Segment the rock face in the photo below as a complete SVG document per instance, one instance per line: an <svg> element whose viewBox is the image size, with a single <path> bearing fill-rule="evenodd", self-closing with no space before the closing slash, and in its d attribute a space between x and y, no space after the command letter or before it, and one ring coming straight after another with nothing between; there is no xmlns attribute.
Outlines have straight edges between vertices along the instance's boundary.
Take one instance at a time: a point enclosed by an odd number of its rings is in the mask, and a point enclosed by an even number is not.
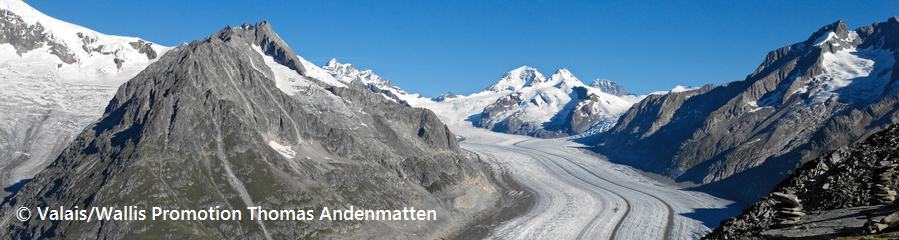
<svg viewBox="0 0 899 240"><path fill-rule="evenodd" d="M592 87L604 92L617 96L621 96L632 95L627 92L624 88L616 83L606 79L597 79L589 85Z"/></svg>
<svg viewBox="0 0 899 240"><path fill-rule="evenodd" d="M135 75L169 49L137 38L107 35L46 16L19 0L0 0L0 186L7 187L18 181L30 178L57 157L76 135L103 113L103 109L115 93L117 87Z"/></svg>
<svg viewBox="0 0 899 240"><path fill-rule="evenodd" d="M500 81L487 88L487 92L494 93L499 96L495 101L486 106L480 114L471 118L475 126L489 129L499 132L545 137L558 137L593 132L601 132L607 130L613 126L619 115L641 98L633 95L620 96L604 91L612 91L608 89L602 90L584 84L566 69L561 69L548 78L533 68L525 66L511 71L504 75ZM605 87L614 88L617 84L609 82Z"/></svg>
<svg viewBox="0 0 899 240"><path fill-rule="evenodd" d="M792 192L796 197L795 201L801 201L804 212L819 215L831 215L838 216L840 211L862 208L866 211L849 215L853 219L867 219L864 214L885 215L898 210L893 204L882 205L882 198L879 194L881 187L896 189L898 183L895 174L883 179L878 173L883 171L883 166L897 164L896 154L899 150L899 124L868 137L865 141L851 146L838 149L806 163L777 185L771 194L748 206L739 216L723 221L721 225L705 238L710 239L764 239L763 232L773 229L784 228L778 213L779 204L785 197L778 197L779 193ZM847 225L835 224L828 232L834 232L840 235L865 234L862 224L857 224L857 230ZM822 221L811 224L825 225Z"/></svg>
<svg viewBox="0 0 899 240"><path fill-rule="evenodd" d="M614 161L630 164L684 181L689 181L706 184L701 189L717 192L734 199L751 201L768 191L784 176L803 162L816 158L820 154L857 141L899 120L899 87L896 61L899 44L899 20L893 19L849 31L842 21L823 27L804 41L770 52L762 64L744 80L717 86L670 93L664 96L650 96L623 115L617 125L594 142L598 149ZM752 187L744 187L746 182L754 183Z"/></svg>
<svg viewBox="0 0 899 240"><path fill-rule="evenodd" d="M224 29L204 40L177 47L119 88L100 119L86 128L58 158L16 194L2 210L12 211L13 206L51 207L136 206L145 209L156 206L174 209L202 209L219 206L233 210L260 205L267 209L314 209L329 208L401 209L406 206L438 210L438 221L425 222L379 221L374 222L282 221L206 221L122 221L98 222L17 220L10 214L2 214L0 235L26 239L65 236L72 239L171 238L218 238L273 239L328 238L336 234L350 238L388 237L392 239L444 238L474 219L473 214L492 206L493 188L473 161L461 153L455 137L433 113L427 110L402 106L363 89L326 82L306 75L290 56L297 56L277 36L266 23Z"/></svg>

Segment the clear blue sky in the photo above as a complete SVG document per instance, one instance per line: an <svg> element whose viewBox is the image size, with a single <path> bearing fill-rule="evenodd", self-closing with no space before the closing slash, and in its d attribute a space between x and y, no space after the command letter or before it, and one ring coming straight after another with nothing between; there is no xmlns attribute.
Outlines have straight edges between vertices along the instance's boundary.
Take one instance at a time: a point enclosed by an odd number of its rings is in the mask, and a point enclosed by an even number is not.
<svg viewBox="0 0 899 240"><path fill-rule="evenodd" d="M181 0L133 1L89 0L43 1L31 0L31 5L51 16L109 34L138 36L167 46L202 38L226 26L268 20L294 50L311 61L321 64L333 57L374 71L405 89L431 96L447 91L466 94L482 89L500 77L504 72L521 65L535 66L547 75L562 67L568 68L585 83L599 77L616 81L632 92L641 93L672 88L675 84L697 86L707 83L720 83L742 79L758 65L768 51L804 39L821 26L843 19L853 28L884 20L899 13L899 1L664 1L639 3L632 1L311 1L188 1Z"/></svg>

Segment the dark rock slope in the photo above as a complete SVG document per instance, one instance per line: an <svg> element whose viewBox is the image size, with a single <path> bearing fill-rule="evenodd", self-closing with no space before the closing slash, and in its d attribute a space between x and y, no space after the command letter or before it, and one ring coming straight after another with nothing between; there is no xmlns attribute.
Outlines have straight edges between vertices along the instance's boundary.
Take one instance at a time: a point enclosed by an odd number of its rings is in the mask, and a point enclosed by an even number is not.
<svg viewBox="0 0 899 240"><path fill-rule="evenodd" d="M18 239L61 237L76 239L180 238L245 239L286 239L348 237L352 238L427 239L446 237L473 219L474 214L490 206L495 196L493 188L473 161L462 154L454 136L430 110L401 106L363 89L331 86L310 78L292 79L293 95L275 85L275 70L262 63L269 58L301 74L291 57L296 55L277 36L265 22L258 25L224 29L206 39L173 49L121 87L98 121L84 130L59 157L20 191L1 211L10 213L15 206L46 207L136 206L145 209L156 206L172 209L203 209L216 206L229 209L244 209L249 206L262 206L268 209L306 209L335 208L400 209L407 207L438 210L438 220L431 222L403 222L251 221L245 216L243 221L36 221L19 222L10 214L2 215L1 235Z"/></svg>
<svg viewBox="0 0 899 240"><path fill-rule="evenodd" d="M840 148L812 161L806 163L774 188L773 192L793 193L801 200L804 211L810 214L820 214L838 209L864 206L887 207L880 204L875 195L877 189L875 185L881 183L892 189L899 188L895 175L886 183L878 180L876 174L882 161L895 164L899 162L899 126L893 126L870 137L865 141L850 147ZM761 239L763 231L775 228L774 206L776 202L771 193L747 208L739 216L726 220L716 229L705 238L709 239Z"/></svg>
<svg viewBox="0 0 899 240"><path fill-rule="evenodd" d="M685 181L707 184L701 189L718 192L732 198L750 201L765 193L787 174L804 162L815 158L828 151L857 141L891 124L899 122L899 87L896 83L899 73L896 63L899 41L899 18L892 19L850 31L842 21L821 28L804 41L770 52L762 64L744 80L718 86L648 97L621 117L617 125L595 143L600 151L615 161L627 163ZM753 187L744 187L751 182Z"/></svg>

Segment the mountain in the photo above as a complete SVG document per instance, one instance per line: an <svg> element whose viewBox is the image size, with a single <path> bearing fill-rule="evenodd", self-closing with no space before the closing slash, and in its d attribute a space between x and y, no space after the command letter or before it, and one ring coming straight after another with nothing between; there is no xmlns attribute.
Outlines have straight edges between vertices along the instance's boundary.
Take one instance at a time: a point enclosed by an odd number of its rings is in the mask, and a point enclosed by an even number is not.
<svg viewBox="0 0 899 240"><path fill-rule="evenodd" d="M899 45L899 18L893 18L850 31L842 21L825 26L803 41L770 52L760 66L745 79L720 86L707 86L697 89L683 89L662 95L651 95L625 113L614 128L597 138L596 148L614 161L630 164L640 168L673 177L680 181L689 181L706 184L698 189L721 193L731 198L750 201L769 191L777 182L802 163L813 159L830 150L856 142L877 131L899 121L899 102L896 65L897 49Z"/></svg>
<svg viewBox="0 0 899 240"><path fill-rule="evenodd" d="M498 82L485 90L499 96L496 100L484 107L481 113L471 118L475 126L486 128L494 131L543 137L556 137L579 134L589 131L602 132L614 125L619 115L640 99L640 97L629 95L618 96L608 91L619 85L609 82L606 86L611 87L605 90L586 85L578 79L568 69L560 69L548 78L533 68L525 66L513 70L504 75Z"/></svg>
<svg viewBox="0 0 899 240"><path fill-rule="evenodd" d="M624 88L616 83L609 80L603 79L597 79L589 85L603 92L611 94L617 96L621 96L632 95L627 92Z"/></svg>
<svg viewBox="0 0 899 240"><path fill-rule="evenodd" d="M326 65L321 67L336 79L344 83L361 85L367 88L371 91L378 93L393 101L408 105L409 104L405 101L410 98L418 98L418 94L411 94L392 84L387 80L383 79L379 76L369 69L361 70L351 64L338 62L337 59L331 59Z"/></svg>
<svg viewBox="0 0 899 240"><path fill-rule="evenodd" d="M509 71L496 82L483 91L465 96L449 93L429 99L405 91L383 79L371 70L360 70L350 64L341 63L334 58L321 68L340 82L361 85L394 101L416 107L427 108L437 113L443 119L452 123L470 122L475 126L491 129L495 131L546 137L553 137L604 131L610 128L619 114L642 97L627 94L622 87L611 81L597 81L595 87L586 85L576 78L567 69L561 69L551 76L547 78L535 68L524 66Z"/></svg>
<svg viewBox="0 0 899 240"><path fill-rule="evenodd" d="M57 158L19 191L2 210L11 211L14 206L51 207L136 206L145 210L155 206L170 209L243 209L256 206L272 209L314 210L317 217L322 208L402 209L406 207L435 210L440 214L435 221L253 221L246 217L239 221L42 221L36 219L20 222L8 214L0 216L1 235L24 239L57 237L76 238L218 238L273 239L328 238L372 238L388 236L392 239L447 238L493 208L498 193L482 172L478 161L461 152L455 137L432 111L397 104L365 89L313 76L316 70L308 67L278 36L266 22L225 28L205 39L171 49L119 88L99 119L85 128Z"/></svg>
<svg viewBox="0 0 899 240"><path fill-rule="evenodd" d="M107 35L79 26L67 23L45 15L19 0L0 0L0 186L8 186L17 181L30 178L52 161L73 139L82 129L103 114L103 108L115 93L115 89L170 49L138 38Z"/></svg>
<svg viewBox="0 0 899 240"><path fill-rule="evenodd" d="M894 172L886 174L891 175L886 182L880 178L884 165L899 164L896 154L899 150L899 126L895 125L869 137L864 141L854 145L837 149L805 164L777 185L772 192L746 208L742 214L725 221L705 238L710 239L776 239L800 236L810 239L829 239L839 236L866 235L871 234L865 226L867 219L879 221L889 214L899 211L896 207L879 201L878 185L894 190L899 189ZM779 226L775 213L778 202L776 193L794 194L801 203L804 220L794 226ZM896 238L895 234L890 237L881 237L886 240ZM895 222L892 231L897 231Z"/></svg>

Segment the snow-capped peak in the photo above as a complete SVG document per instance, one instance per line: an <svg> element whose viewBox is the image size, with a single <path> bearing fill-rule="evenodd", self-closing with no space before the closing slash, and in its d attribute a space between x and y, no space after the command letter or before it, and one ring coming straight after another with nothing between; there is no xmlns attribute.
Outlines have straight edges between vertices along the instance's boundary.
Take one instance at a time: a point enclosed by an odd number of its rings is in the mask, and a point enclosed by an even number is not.
<svg viewBox="0 0 899 240"><path fill-rule="evenodd" d="M529 66L522 66L512 70L503 75L501 79L486 89L489 91L493 91L497 92L502 91L517 91L524 87L545 81L544 75L534 68Z"/></svg>
<svg viewBox="0 0 899 240"><path fill-rule="evenodd" d="M20 56L25 53L34 50L47 51L59 57L60 63L71 64L75 63L93 65L97 56L109 56L110 59L102 59L107 63L111 63L119 69L124 65L151 60L159 56L169 48L156 45L139 38L107 35L48 16L35 9L23 1L17 0L0 0L0 25L5 28L17 28L22 30L7 40ZM39 48L27 49L31 44ZM39 46L43 46L48 49L41 50Z"/></svg>
<svg viewBox="0 0 899 240"><path fill-rule="evenodd" d="M564 84L570 87L577 86L583 86L585 85L566 68L559 68L546 82L558 87Z"/></svg>
<svg viewBox="0 0 899 240"><path fill-rule="evenodd" d="M406 92L400 88L393 85L387 80L382 78L369 69L360 70L351 64L345 63L341 63L336 59L332 59L320 69L326 72L339 81L349 84L360 84L392 101L410 103L408 102L430 101L429 99L423 98L418 94L411 94Z"/></svg>
<svg viewBox="0 0 899 240"><path fill-rule="evenodd" d="M387 85L391 84L387 80L383 79L371 70L367 69L361 70L352 65L353 64L339 62L336 58L332 58L326 65L322 67L325 70L329 71L340 81L347 83L351 83L355 81L365 84L375 84L379 86Z"/></svg>
<svg viewBox="0 0 899 240"><path fill-rule="evenodd" d="M595 79L590 85L590 86L599 90L603 92L611 94L616 96L620 96L629 95L629 94L623 87L612 81L605 79Z"/></svg>
<svg viewBox="0 0 899 240"><path fill-rule="evenodd" d="M336 67L341 64L341 62L340 64L336 58L331 58L325 66L322 66L326 68L328 67L332 67L332 68Z"/></svg>

